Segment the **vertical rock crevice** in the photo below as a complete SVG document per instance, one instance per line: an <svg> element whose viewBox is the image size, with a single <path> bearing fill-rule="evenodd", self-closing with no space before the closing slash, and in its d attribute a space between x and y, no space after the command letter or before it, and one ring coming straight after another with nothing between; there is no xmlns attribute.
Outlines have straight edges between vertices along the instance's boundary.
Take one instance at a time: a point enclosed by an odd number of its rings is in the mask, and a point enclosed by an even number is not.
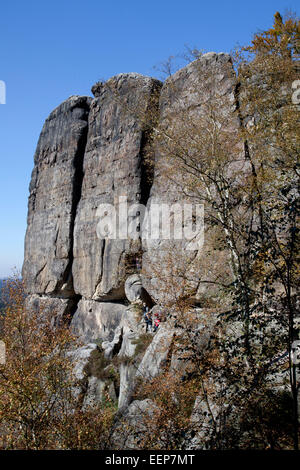
<svg viewBox="0 0 300 470"><path fill-rule="evenodd" d="M63 286L67 286L68 295L74 297L74 299L78 298L78 303L81 298L81 296L75 293L73 282L72 269L74 254L73 250L74 246L74 235L75 221L77 210L77 208L81 198L84 173L83 169L84 159L88 136L88 119L90 107L87 101L85 112L86 122L87 124L82 133L78 142L77 150L74 159L74 166L75 170L74 175L72 192L71 213L71 218L69 234L70 240L68 259L68 264L64 273L59 289L63 289Z"/></svg>
<svg viewBox="0 0 300 470"><path fill-rule="evenodd" d="M139 158L141 176L140 177L140 203L146 206L150 196L151 189L153 184L154 178L155 151L154 147L153 132L159 118L159 103L162 86L162 83L158 81L153 81L150 93L150 99L145 113L146 117L142 132L140 153Z"/></svg>
<svg viewBox="0 0 300 470"><path fill-rule="evenodd" d="M148 149L150 145L153 123L157 118L160 81L134 73L129 74L121 74L111 78L106 84L96 84L92 89L95 95L89 117L89 135L84 159L85 171L81 199L76 216L74 243L74 257L72 269L75 292L81 294L84 298L102 302L124 300L124 285L127 275L127 263L129 255L134 259L141 250L141 244L139 240L107 238L105 242L97 236L97 225L99 221L96 209L102 204L111 204L116 207L120 196L127 196L128 205L147 202L150 192L153 179L153 170L148 163Z"/></svg>

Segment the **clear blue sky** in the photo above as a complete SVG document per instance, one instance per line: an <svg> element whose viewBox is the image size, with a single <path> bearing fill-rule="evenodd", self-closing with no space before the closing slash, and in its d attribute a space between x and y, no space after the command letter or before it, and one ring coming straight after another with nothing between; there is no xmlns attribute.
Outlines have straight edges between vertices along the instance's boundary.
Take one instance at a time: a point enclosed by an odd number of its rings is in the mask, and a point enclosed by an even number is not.
<svg viewBox="0 0 300 470"><path fill-rule="evenodd" d="M28 188L33 164L33 155L40 131L46 117L58 104L73 94L90 95L90 89L94 82L121 72L137 72L148 75L159 75L152 67L183 50L185 44L208 51L229 52L237 43L246 44L257 30L269 28L272 24L273 15L277 10L283 13L287 8L299 14L299 0L254 0L244 3L240 0L159 0L144 1L140 0L64 0L26 1L2 0L0 8L0 80L5 81L7 89L7 103L0 106L0 155L1 161L0 184L0 209L1 213L0 236L0 277L10 275L14 266L20 269L23 261L23 246L26 223Z"/></svg>

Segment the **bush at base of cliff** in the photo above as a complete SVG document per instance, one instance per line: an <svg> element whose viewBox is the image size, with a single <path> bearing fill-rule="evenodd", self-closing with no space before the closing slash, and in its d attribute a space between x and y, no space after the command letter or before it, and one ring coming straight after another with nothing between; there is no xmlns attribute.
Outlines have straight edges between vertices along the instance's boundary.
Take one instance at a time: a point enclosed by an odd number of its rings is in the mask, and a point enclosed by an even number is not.
<svg viewBox="0 0 300 470"><path fill-rule="evenodd" d="M6 363L0 366L0 449L102 449L107 446L114 412L113 407L99 405L82 410L80 400L74 392L77 382L73 373L73 365L67 358L67 352L76 346L77 340L70 332L66 324L53 325L54 312L28 310L25 305L23 286L19 279L15 278L8 281L6 286L9 302L6 308L3 333L6 349Z"/></svg>

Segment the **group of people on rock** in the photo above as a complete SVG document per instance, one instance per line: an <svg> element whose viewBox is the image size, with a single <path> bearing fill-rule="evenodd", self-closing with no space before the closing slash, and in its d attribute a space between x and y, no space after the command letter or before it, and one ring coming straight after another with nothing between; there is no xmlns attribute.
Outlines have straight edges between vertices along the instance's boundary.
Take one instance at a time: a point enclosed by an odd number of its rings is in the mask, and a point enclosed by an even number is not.
<svg viewBox="0 0 300 470"><path fill-rule="evenodd" d="M147 303L143 303L143 315L146 326L146 332L155 332L158 328L161 321L160 315L157 313L152 314L150 309L149 308L146 304Z"/></svg>

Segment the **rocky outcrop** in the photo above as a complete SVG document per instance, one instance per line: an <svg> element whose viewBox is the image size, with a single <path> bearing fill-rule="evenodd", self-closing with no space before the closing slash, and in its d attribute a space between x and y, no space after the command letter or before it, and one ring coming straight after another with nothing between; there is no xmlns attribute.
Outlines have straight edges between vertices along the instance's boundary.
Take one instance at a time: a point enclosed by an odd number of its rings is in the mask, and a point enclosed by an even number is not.
<svg viewBox="0 0 300 470"><path fill-rule="evenodd" d="M95 98L72 96L52 112L45 123L37 146L30 190L23 276L28 294L28 307L54 309L59 317L72 314L71 328L89 346L74 352L78 377L85 382L84 406L100 399L113 382L108 373L85 376L83 369L96 349L105 363L109 360L118 370L118 386L109 392L123 412L129 407L129 416L134 415L138 402L132 405L136 383L141 379L150 380L159 374L168 364L175 368L181 365L172 352L173 339L178 332L172 322L161 323L157 333L146 333L141 307L144 302L155 311L175 293L164 289L158 275L169 277L174 274L174 287L180 290L181 282L168 259L169 254L179 263L178 251L186 253L185 259L191 264L190 278L196 292L197 281L193 279L193 261L202 249L202 245L187 251L187 240L149 240L141 215L141 203L150 211L153 204L160 203L174 204L181 201L179 182L165 177L165 171L173 171L166 152L172 150L171 138L166 148L160 143L153 153L148 151L152 132L159 132L163 135L166 128L180 139L185 127L176 128L176 116L180 115L187 126L204 113L207 100L216 105L222 103L220 111L234 131L239 124L235 116L235 77L230 57L226 54L210 53L193 62L169 78L163 85L157 80L136 74L120 74L104 83L98 82L92 89ZM111 207L118 211L125 199L130 210L123 219L116 217L116 237L99 234L99 222L103 222ZM128 234L123 231L125 221L135 228ZM148 401L141 401L142 409Z"/></svg>
<svg viewBox="0 0 300 470"><path fill-rule="evenodd" d="M121 304L106 302L98 302L91 300L80 300L72 320L71 324L74 332L80 336L83 341L90 341L94 340L109 341L113 339L116 329L120 323L123 315L127 307Z"/></svg>
<svg viewBox="0 0 300 470"><path fill-rule="evenodd" d="M154 99L160 86L159 81L136 74L121 74L93 88L96 96L92 102L89 117L89 130L83 165L84 174L81 197L77 210L74 233L74 259L72 268L75 291L86 298L109 301L124 299L124 284L128 273L134 267L136 254L141 250L140 240L131 238L101 239L97 236L97 227L100 217L96 212L102 204L111 204L118 208L120 196L126 197L128 204L139 204L147 195L149 182L145 182L143 154L147 139L147 128L143 127L143 117L149 108L155 106Z"/></svg>
<svg viewBox="0 0 300 470"><path fill-rule="evenodd" d="M161 372L165 367L167 362L167 358L170 351L173 337L175 333L175 329L163 323L160 327L153 340L147 349L140 363L136 372L136 376L146 380L150 380L154 378L161 373Z"/></svg>
<svg viewBox="0 0 300 470"><path fill-rule="evenodd" d="M94 99L76 96L69 98L51 113L44 126L37 146L30 190L23 276L28 294L47 296L50 308L56 298L72 300L72 314L76 311L73 322L74 328L87 340L98 338L111 339L112 333L119 324L125 304L139 297L151 307L156 302L165 301L168 295L155 274L156 264L166 277L170 275L168 257L171 251L176 260L176 250L186 250L186 241L146 240L147 231L134 234L112 237L99 236L98 225L104 215L98 209L108 203L118 211L125 197L128 205L135 205L125 220L133 225L139 221L140 210L139 204L147 205L148 211L156 202L172 204L181 201L178 186L165 178L162 162L166 160L163 146L157 149L153 162L146 151L154 125L162 131L166 126L176 132L175 118L179 113L189 123L203 112L206 100L222 102L220 113L225 114L229 125L235 128L238 124L233 114L236 104L234 95L235 77L229 54L208 53L181 70L165 81L162 90L160 81L136 74L121 74L93 87ZM202 247L198 250L186 251L186 258L192 261ZM108 315L112 317L112 327L103 331L102 324L106 327ZM117 230L122 229L122 221L117 217ZM138 277L143 262L142 278Z"/></svg>
<svg viewBox="0 0 300 470"><path fill-rule="evenodd" d="M71 319L70 326L85 344L71 353L78 385L76 391L83 409L108 397L119 408L113 439L117 448L135 448L142 444L147 423L158 410L153 392L147 399L137 385L143 382L154 386L151 381L165 371L184 386L194 375L192 354L195 348L207 357L219 324L216 295L220 294L222 303L225 296L220 286L226 290L232 285L234 269L224 237L219 237L218 210L213 211L205 232L203 226L198 226L193 238L186 239L182 231L194 220L193 214L176 224L178 205L207 200L206 222L210 218L209 207L217 207L215 181L204 186L198 171L202 157L207 159L211 179L215 156L214 149L228 140L227 145L219 154L224 157L221 179L225 189L241 183L251 169L248 156L250 151L240 134L241 126L250 126L254 116L241 113L238 99L243 99L243 91L238 88L230 55L222 53L207 53L177 72L162 84L158 80L133 73L117 75L104 83L98 82L92 88L93 97L72 96L55 109L45 122L36 150L30 189L23 275L27 294L26 303L28 310L51 311L54 323L65 318ZM187 449L204 448L210 437L211 422L222 419L222 406L227 407L233 395L219 369L210 368L208 363L208 387L223 395L220 408L215 400L204 399L199 388L188 405L190 429L182 438ZM206 146L211 123L215 132L222 128L225 137L214 146ZM246 334L236 320L223 334L237 340ZM162 320L157 330L148 329L145 307ZM195 163L190 172L178 172L179 159L187 156ZM162 222L168 219L170 223L170 239L162 233ZM230 203L238 213L242 204L238 197ZM152 209L164 210L153 225ZM194 170L197 175L197 191L193 188ZM181 322L187 309L188 323ZM170 400L176 401L176 394L170 392ZM281 387L285 377L280 376L278 382ZM222 222L226 228L227 218L226 214ZM221 196L221 205L228 202ZM228 311L233 307L228 299Z"/></svg>
<svg viewBox="0 0 300 470"><path fill-rule="evenodd" d="M228 53L206 53L200 58L177 72L166 80L161 91L159 107L160 114L158 124L161 136L155 158L154 178L147 206L148 211L157 204L167 204L171 207L177 203L181 204L194 202L194 198L190 198L182 175L177 170L172 157L181 148L188 149L192 140L191 135L196 134L195 129L201 129L209 112L208 105L218 116L222 125L227 127L233 133L239 129L240 124L235 112L237 104L235 94L236 78L231 58ZM175 293L162 289L162 280L173 278L172 283L175 290L177 286L176 298L181 295L182 281L172 271L171 266L177 265L180 271L188 269L188 277L190 281L189 289L197 290L198 286L197 281L199 276L193 274L193 260L201 256L208 256L204 249L204 237L210 238L210 234L204 234L204 226L195 235L195 248L188 250L189 240L183 236L180 240L173 239L145 240L143 244L143 282L146 289L156 302L174 297ZM183 250L185 254L184 266L179 266ZM179 228L183 233L187 221L183 221ZM189 148L190 152L197 152L197 144L194 148ZM159 276L155 275L156 271L159 265ZM243 147L237 150L243 152ZM174 228L171 223L171 233ZM191 177L187 169L186 174Z"/></svg>
<svg viewBox="0 0 300 470"><path fill-rule="evenodd" d="M91 98L87 97L72 96L55 109L46 120L40 136L34 158L34 169L32 174L28 207L28 223L25 241L25 249L23 273L27 292L31 294L45 294L69 297L73 296L73 289L71 272L73 252L73 234L75 215L81 192L83 156L87 137L88 125L88 117Z"/></svg>
<svg viewBox="0 0 300 470"><path fill-rule="evenodd" d="M111 343L108 342L102 343L105 356L113 360L115 357L119 364L120 382L118 402L118 407L123 409L129 405L135 386L135 381L137 366L136 348L140 337L143 332L143 324L141 312L141 308L137 305L133 304L127 308L122 318L119 328L117 328L114 339Z"/></svg>
<svg viewBox="0 0 300 470"><path fill-rule="evenodd" d="M25 301L26 309L31 310L38 312L42 315L44 313L53 317L53 324L62 320L66 320L68 316L68 321L70 321L69 317L73 314L77 307L77 299L72 297L68 299L69 298L64 298L50 297L46 295L42 295L32 294L33 295L28 295Z"/></svg>

